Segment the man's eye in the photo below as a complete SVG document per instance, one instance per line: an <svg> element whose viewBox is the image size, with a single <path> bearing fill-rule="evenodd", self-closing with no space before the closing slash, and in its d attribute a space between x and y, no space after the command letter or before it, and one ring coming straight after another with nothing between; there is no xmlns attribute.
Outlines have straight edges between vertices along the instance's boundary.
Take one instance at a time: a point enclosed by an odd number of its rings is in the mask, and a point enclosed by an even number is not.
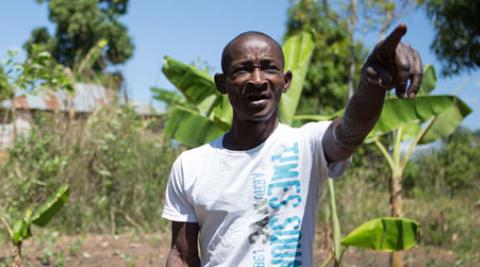
<svg viewBox="0 0 480 267"><path fill-rule="evenodd" d="M234 75L239 75L243 74L247 72L247 69L245 68L237 68L239 69L234 69L232 73Z"/></svg>
<svg viewBox="0 0 480 267"><path fill-rule="evenodd" d="M280 70L277 66L273 65L268 65L264 67L264 70L271 72L276 72Z"/></svg>

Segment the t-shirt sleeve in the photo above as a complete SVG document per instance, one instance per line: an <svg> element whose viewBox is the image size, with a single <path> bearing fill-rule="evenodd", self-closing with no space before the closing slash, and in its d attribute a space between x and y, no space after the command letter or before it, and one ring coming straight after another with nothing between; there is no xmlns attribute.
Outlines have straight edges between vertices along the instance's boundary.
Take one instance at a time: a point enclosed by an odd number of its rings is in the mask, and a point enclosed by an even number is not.
<svg viewBox="0 0 480 267"><path fill-rule="evenodd" d="M189 199L185 189L184 176L182 165L182 160L180 155L173 165L170 173L168 181L166 190L164 207L162 215L163 218L173 221L186 222L197 222L197 218L193 207Z"/></svg>
<svg viewBox="0 0 480 267"><path fill-rule="evenodd" d="M351 158L341 161L327 163L326 157L323 148L322 142L325 133L332 122L330 121L322 121L318 122L313 122L305 124L302 128L305 134L309 140L312 151L314 155L315 164L320 168L324 167L328 169L328 177L335 178L341 176L350 164L351 162Z"/></svg>

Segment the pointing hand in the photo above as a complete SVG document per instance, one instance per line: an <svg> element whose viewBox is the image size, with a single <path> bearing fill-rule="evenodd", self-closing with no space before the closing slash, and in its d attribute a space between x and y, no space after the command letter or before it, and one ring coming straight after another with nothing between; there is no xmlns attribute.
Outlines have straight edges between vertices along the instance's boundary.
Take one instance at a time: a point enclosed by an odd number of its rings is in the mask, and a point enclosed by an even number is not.
<svg viewBox="0 0 480 267"><path fill-rule="evenodd" d="M390 34L386 39L378 44L368 58L362 70L362 78L366 79L369 83L377 85L387 90L395 88L396 95L400 98L408 97L413 99L418 91L422 81L423 73L422 65L419 53L409 45L401 42L401 39L405 34L407 30L406 25L400 24Z"/></svg>

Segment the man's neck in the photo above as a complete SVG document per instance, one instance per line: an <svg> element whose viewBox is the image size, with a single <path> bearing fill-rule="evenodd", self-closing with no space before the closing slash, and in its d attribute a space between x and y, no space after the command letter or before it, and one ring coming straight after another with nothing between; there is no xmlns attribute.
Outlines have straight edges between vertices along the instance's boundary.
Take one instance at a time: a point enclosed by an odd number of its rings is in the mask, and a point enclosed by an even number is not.
<svg viewBox="0 0 480 267"><path fill-rule="evenodd" d="M276 128L278 124L277 116L272 116L272 118L266 121L246 121L238 120L234 118L232 123L232 127L229 132L226 133L223 140L223 147L230 150L234 150L241 151L248 150L254 148L262 143L273 133Z"/></svg>

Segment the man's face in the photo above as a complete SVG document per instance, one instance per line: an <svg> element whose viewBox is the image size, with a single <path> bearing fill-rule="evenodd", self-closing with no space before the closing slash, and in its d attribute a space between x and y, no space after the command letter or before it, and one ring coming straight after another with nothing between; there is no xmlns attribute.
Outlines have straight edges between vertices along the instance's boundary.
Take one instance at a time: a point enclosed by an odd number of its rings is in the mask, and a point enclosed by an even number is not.
<svg viewBox="0 0 480 267"><path fill-rule="evenodd" d="M241 37L233 42L230 47L230 60L225 69L220 82L216 76L217 86L222 93L227 93L233 108L235 118L239 120L250 121L265 121L277 115L278 104L282 93L286 91L290 83L291 77L291 72L283 73L283 60L281 52L278 47L270 40L261 36L249 36L245 37Z"/></svg>

